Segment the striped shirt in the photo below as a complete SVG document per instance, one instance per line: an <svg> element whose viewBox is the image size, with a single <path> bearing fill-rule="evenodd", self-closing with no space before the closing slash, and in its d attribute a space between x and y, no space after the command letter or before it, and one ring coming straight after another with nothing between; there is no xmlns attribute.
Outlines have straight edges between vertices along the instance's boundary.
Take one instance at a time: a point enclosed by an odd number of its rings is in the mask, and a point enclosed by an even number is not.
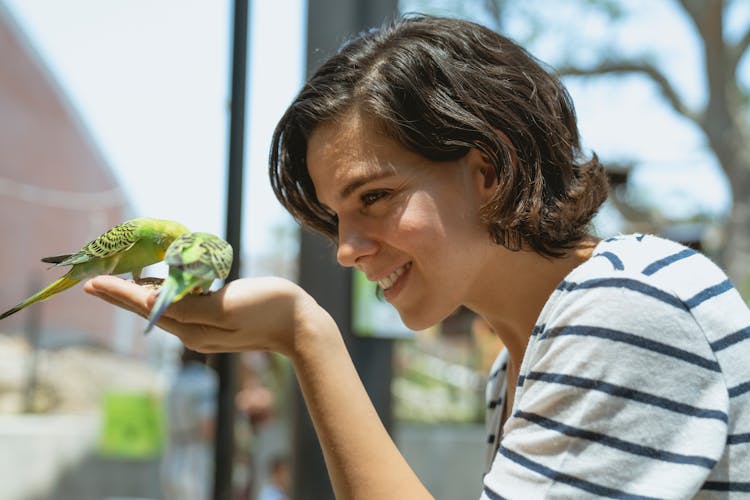
<svg viewBox="0 0 750 500"><path fill-rule="evenodd" d="M488 466L481 499L588 498L750 498L750 311L725 274L705 256L671 241L648 235L627 235L600 241L590 259L567 275L547 301L532 332L520 369L511 416L500 429L505 394L507 351L503 351L495 362L487 389L488 405Z"/></svg>

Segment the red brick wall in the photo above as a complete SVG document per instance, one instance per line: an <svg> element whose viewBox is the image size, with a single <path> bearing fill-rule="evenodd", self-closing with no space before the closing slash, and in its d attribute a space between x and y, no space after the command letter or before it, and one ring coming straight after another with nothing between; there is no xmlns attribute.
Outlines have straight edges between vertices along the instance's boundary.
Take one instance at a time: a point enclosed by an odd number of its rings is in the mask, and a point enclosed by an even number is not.
<svg viewBox="0 0 750 500"><path fill-rule="evenodd" d="M42 257L74 252L103 231L127 218L128 204L107 164L71 106L30 44L4 10L0 8L0 274L4 283L0 288L0 311L10 308L29 295L32 282L44 287L63 273L61 269L46 270L49 266L39 261ZM22 333L33 310L38 313L48 342L76 338L112 347L117 324L114 308L88 296L77 286L43 303L32 306L0 322L0 333ZM142 324L135 318L119 322L119 329L139 329Z"/></svg>

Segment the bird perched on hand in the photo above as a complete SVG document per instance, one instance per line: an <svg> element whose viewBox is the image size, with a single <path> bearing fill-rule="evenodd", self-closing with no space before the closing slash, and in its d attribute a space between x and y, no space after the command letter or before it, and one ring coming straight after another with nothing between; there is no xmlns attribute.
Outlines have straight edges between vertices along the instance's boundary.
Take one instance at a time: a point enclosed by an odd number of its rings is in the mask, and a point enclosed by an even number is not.
<svg viewBox="0 0 750 500"><path fill-rule="evenodd" d="M43 262L55 264L51 267L73 266L67 273L42 290L0 315L0 319L7 317L32 304L43 301L73 286L81 281L99 275L132 273L133 279L137 281L143 268L162 260L169 245L180 235L189 231L187 227L177 222L150 218L137 218L125 222L110 229L84 246L77 253L43 258Z"/></svg>
<svg viewBox="0 0 750 500"><path fill-rule="evenodd" d="M195 291L207 291L215 279L225 279L229 274L233 259L233 249L229 243L217 236L210 233L200 232L184 233L175 240L166 251L165 261L169 268L168 275L162 285L156 302L151 311L145 333L148 333L169 305L180 300L189 293Z"/></svg>

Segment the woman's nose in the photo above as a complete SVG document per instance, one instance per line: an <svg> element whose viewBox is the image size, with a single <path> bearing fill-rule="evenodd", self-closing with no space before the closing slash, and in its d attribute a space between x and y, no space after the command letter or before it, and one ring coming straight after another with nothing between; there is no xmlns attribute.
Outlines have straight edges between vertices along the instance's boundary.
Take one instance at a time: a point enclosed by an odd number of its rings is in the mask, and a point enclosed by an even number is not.
<svg viewBox="0 0 750 500"><path fill-rule="evenodd" d="M345 267L353 267L363 257L374 254L377 249L377 243L372 237L367 235L363 228L344 227L339 220L339 237L336 257L339 264Z"/></svg>

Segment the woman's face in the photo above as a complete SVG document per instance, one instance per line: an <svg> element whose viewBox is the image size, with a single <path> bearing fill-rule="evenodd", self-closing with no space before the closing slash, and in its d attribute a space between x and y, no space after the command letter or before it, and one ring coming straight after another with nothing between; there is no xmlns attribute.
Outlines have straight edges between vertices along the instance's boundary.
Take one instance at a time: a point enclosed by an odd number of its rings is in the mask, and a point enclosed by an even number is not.
<svg viewBox="0 0 750 500"><path fill-rule="evenodd" d="M340 119L325 123L314 130L308 142L307 165L319 199L338 219L338 240L337 259L341 265L357 267L384 290L384 296L399 312L405 324L415 330L424 329L440 321L470 299L493 245L486 229L480 222L479 209L495 189L485 180L486 166L476 150L456 161L434 162L404 148L369 125L361 114L351 113Z"/></svg>

